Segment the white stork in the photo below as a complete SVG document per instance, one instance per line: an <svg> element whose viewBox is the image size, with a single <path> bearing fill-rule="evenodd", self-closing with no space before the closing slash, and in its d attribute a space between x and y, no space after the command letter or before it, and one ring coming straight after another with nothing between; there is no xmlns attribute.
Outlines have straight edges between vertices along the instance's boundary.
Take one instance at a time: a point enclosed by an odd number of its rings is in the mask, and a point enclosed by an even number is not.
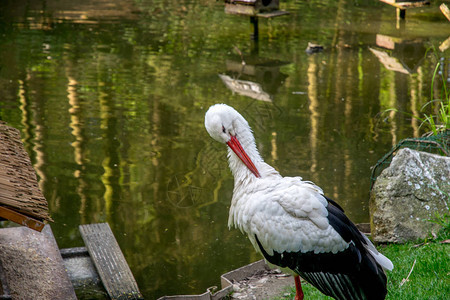
<svg viewBox="0 0 450 300"><path fill-rule="evenodd" d="M228 222L229 228L233 225L247 234L255 249L261 253L268 262L293 272L296 286L296 299L303 299L303 293L298 275L314 286L324 294L339 299L384 299L387 294L385 269L392 270L394 266L390 260L378 252L366 236L360 232L344 213L343 209L335 202L324 195L322 189L309 181L303 181L301 177L283 177L272 167L264 162L257 149L251 129L245 119L233 108L224 104L217 104L210 107L205 116L205 127L212 138L229 146L228 152L229 166L234 176L234 188Z"/></svg>

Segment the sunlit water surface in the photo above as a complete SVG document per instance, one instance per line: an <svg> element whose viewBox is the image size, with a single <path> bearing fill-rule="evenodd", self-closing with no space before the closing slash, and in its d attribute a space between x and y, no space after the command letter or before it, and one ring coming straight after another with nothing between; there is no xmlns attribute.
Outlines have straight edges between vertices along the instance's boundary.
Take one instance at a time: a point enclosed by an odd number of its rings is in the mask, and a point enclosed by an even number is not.
<svg viewBox="0 0 450 300"><path fill-rule="evenodd" d="M391 108L418 116L422 106L430 100L432 75L437 61L443 62L440 72L448 78L449 50L439 51L450 34L450 26L436 5L408 11L405 23L395 22L395 8L373 1L283 1L282 6L290 15L260 22L258 43L251 39L252 30L248 17L226 15L221 1L153 1L141 0L83 1L1 1L0 8L0 119L20 130L55 221L52 228L60 248L83 246L78 229L79 224L109 222L145 298L152 299L165 295L203 293L207 287L220 284L221 274L261 258L240 231L227 228L228 210L232 193L233 179L226 162L226 147L211 140L204 128L204 114L210 105L221 102L234 106L251 124L262 156L285 176L300 176L321 186L327 195L340 203L354 222L369 222L368 201L371 167L402 138L421 135L420 122L400 112L379 113ZM311 55L304 52L309 41L324 46L323 52ZM238 87L246 82L252 86L252 91L230 90L226 82ZM434 91L439 92L440 83L436 81Z"/></svg>

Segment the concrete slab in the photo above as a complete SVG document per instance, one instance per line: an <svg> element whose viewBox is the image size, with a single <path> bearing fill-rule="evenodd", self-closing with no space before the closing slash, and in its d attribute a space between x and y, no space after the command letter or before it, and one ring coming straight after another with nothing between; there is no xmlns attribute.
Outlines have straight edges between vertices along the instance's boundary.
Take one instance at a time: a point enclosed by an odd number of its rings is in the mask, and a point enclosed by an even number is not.
<svg viewBox="0 0 450 300"><path fill-rule="evenodd" d="M0 261L4 274L5 279L12 299L33 299L38 300L55 299L65 299L63 300L77 299L71 282L65 270L64 264L51 230L49 225L46 225L41 233L25 227L5 228L0 230Z"/></svg>
<svg viewBox="0 0 450 300"><path fill-rule="evenodd" d="M207 300L234 299L244 300L265 299L272 299L280 296L294 286L294 279L289 275L284 274L278 269L272 269L266 264L264 259L250 264L221 275L221 283L222 289L218 292L213 287L209 288L206 292L200 295L187 295L165 296L157 300Z"/></svg>
<svg viewBox="0 0 450 300"><path fill-rule="evenodd" d="M74 248L59 249L63 258L66 270L74 288L76 294L79 300L90 300L94 299L101 300L105 300L110 299L106 291L103 286L102 282L94 264L86 248L84 247L78 247Z"/></svg>

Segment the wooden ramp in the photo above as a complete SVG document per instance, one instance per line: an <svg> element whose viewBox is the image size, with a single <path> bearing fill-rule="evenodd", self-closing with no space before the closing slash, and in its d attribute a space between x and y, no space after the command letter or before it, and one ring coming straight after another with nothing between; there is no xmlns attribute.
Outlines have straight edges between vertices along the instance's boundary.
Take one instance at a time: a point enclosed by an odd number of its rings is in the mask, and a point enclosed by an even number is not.
<svg viewBox="0 0 450 300"><path fill-rule="evenodd" d="M406 9L410 8L421 7L428 5L430 5L430 1L428 0L407 0L403 1L395 0L379 0L396 8L397 14L397 19L405 19L406 13Z"/></svg>
<svg viewBox="0 0 450 300"><path fill-rule="evenodd" d="M132 273L108 224L106 223L81 225L79 226L80 232L90 256L94 263L106 290L111 299L115 300L130 299L143 299Z"/></svg>

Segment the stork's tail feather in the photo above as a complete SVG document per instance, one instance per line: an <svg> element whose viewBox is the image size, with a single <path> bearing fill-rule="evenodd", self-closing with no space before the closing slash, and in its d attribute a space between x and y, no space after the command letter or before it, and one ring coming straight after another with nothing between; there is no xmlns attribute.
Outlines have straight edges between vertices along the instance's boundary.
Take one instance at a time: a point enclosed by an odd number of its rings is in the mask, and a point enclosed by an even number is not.
<svg viewBox="0 0 450 300"><path fill-rule="evenodd" d="M394 267L393 263L385 256L377 251L377 250L370 240L364 235L363 236L366 242L365 245L368 252L373 256L375 260L384 270L388 270L391 271Z"/></svg>
<svg viewBox="0 0 450 300"><path fill-rule="evenodd" d="M295 272L326 295L343 300L353 299L358 300L379 300L384 299L387 293L386 285L387 281L385 273L381 264L379 264L375 257L367 252L363 253L352 243L346 250L336 253L292 252L287 252L279 253L273 250L273 255L269 255L260 242L257 236L255 235L256 242L261 252L267 261L283 268L287 267Z"/></svg>
<svg viewBox="0 0 450 300"><path fill-rule="evenodd" d="M314 286L324 294L340 300L381 300L385 299L387 292L386 286L387 280L386 276L382 268L379 265L376 273L368 266L371 264L364 264L360 271L359 275L352 274L325 272L307 272L297 271L298 274L308 282Z"/></svg>

